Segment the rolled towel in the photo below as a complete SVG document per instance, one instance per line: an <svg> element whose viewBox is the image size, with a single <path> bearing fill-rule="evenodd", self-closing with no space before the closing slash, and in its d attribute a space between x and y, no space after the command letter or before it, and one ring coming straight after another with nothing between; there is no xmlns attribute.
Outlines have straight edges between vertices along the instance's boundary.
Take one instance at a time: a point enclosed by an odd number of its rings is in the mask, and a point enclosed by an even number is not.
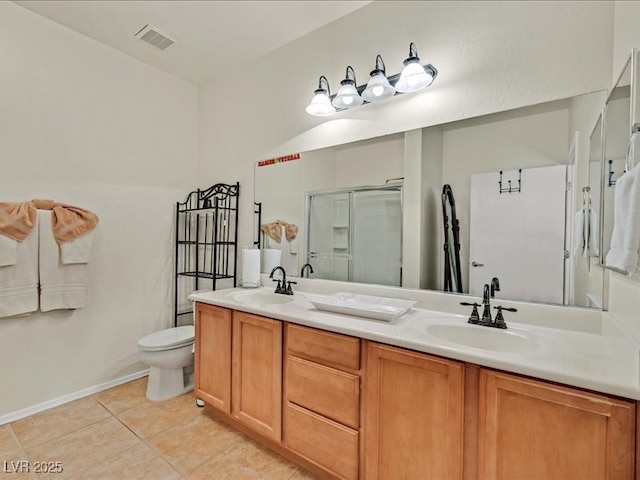
<svg viewBox="0 0 640 480"><path fill-rule="evenodd" d="M261 225L261 231L266 235L277 243L281 243L282 231L282 225L280 221L277 221Z"/></svg>
<svg viewBox="0 0 640 480"><path fill-rule="evenodd" d="M285 236L288 242L291 242L296 239L298 232L299 229L297 225L286 223L288 222L279 221L284 227L285 232Z"/></svg>
<svg viewBox="0 0 640 480"><path fill-rule="evenodd" d="M92 231L98 223L99 219L94 213L82 208L66 204L58 203L52 200L47 200L35 199L32 202L37 209L53 211L52 220L53 233L57 243L60 245L73 240Z"/></svg>
<svg viewBox="0 0 640 480"><path fill-rule="evenodd" d="M0 202L0 234L19 242L23 241L29 234L36 223L37 217L36 207L30 202L10 203L12 202Z"/></svg>

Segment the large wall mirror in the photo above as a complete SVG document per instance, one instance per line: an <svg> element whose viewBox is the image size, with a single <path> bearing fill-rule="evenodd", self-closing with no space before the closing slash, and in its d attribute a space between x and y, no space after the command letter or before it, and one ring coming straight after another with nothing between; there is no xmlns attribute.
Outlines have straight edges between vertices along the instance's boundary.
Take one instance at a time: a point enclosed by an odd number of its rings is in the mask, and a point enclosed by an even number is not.
<svg viewBox="0 0 640 480"><path fill-rule="evenodd" d="M290 275L298 275L303 265L310 262L314 272L311 277L405 286L451 292L445 266L447 237L443 215L443 187L447 184L455 199L459 263L456 270L456 291L476 296L481 294L483 284L497 276L500 286L499 298L565 305L597 307L604 286L595 284L586 266L590 260L574 243L575 218L582 205L583 192L575 177L589 178L590 162L586 149L576 148L576 133L588 139L597 118L578 118L577 112L600 111L604 95L599 92L523 108L387 136L300 153L301 157L278 162L257 162L255 168L255 201L262 204L262 224L277 222L298 227L295 240L263 238L262 249L279 250L278 259ZM359 191L366 202L349 204ZM353 260L350 277L347 258ZM591 104L589 109L575 107ZM369 250L373 253L357 258ZM322 253L316 246L323 243Z"/></svg>

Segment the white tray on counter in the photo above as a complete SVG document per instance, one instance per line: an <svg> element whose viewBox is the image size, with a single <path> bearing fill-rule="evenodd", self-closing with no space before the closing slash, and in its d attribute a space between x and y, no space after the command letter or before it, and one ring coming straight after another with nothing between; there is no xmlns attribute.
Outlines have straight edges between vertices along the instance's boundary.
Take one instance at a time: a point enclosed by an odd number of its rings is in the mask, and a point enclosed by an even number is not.
<svg viewBox="0 0 640 480"><path fill-rule="evenodd" d="M309 300L317 309L337 313L359 316L377 320L390 321L397 319L412 308L418 302L411 300L404 300L385 297L366 295L361 295L344 292L340 292L335 294L321 297L317 297Z"/></svg>

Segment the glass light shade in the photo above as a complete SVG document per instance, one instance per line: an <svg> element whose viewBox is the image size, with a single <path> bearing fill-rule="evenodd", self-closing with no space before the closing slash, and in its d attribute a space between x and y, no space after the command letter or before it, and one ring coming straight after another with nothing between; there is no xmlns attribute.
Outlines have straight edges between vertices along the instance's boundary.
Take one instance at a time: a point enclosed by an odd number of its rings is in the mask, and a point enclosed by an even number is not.
<svg viewBox="0 0 640 480"><path fill-rule="evenodd" d="M306 112L314 116L329 116L334 114L336 110L332 104L330 99L324 90L316 91L316 92L310 103L306 108Z"/></svg>
<svg viewBox="0 0 640 480"><path fill-rule="evenodd" d="M353 83L344 83L340 88L337 94L332 103L337 108L345 109L360 105L364 102L362 98L357 91L357 90Z"/></svg>
<svg viewBox="0 0 640 480"><path fill-rule="evenodd" d="M370 79L365 89L362 94L363 99L369 102L373 102L383 100L392 96L395 94L395 90L393 86L391 86L385 75L380 71L379 73L375 73Z"/></svg>
<svg viewBox="0 0 640 480"><path fill-rule="evenodd" d="M395 86L396 91L403 93L406 93L415 91L430 85L433 80L433 76L422 66L416 61L406 64L403 70L398 81Z"/></svg>

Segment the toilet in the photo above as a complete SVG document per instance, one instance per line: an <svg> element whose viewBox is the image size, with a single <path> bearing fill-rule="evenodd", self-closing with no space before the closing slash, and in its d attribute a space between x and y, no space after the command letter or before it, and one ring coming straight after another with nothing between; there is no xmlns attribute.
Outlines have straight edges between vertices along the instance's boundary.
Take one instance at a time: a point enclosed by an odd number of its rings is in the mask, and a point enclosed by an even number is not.
<svg viewBox="0 0 640 480"><path fill-rule="evenodd" d="M193 324L167 329L152 333L142 338L138 342L139 355L141 360L150 367L146 396L149 400L156 401L166 400L193 390L194 341L195 333Z"/></svg>

